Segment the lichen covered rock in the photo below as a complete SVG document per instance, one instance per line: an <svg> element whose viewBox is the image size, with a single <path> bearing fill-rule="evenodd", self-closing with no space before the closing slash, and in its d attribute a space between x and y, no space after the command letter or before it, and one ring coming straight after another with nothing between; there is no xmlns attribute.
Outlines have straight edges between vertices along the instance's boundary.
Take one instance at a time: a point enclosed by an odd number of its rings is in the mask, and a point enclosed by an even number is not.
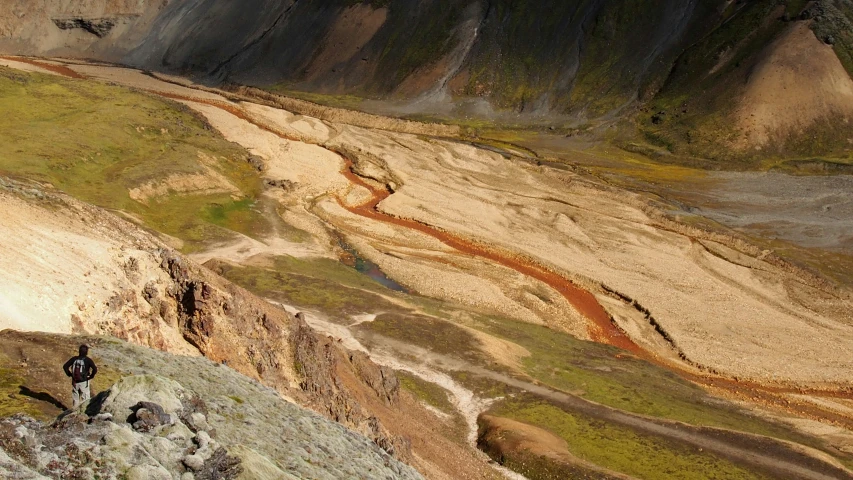
<svg viewBox="0 0 853 480"><path fill-rule="evenodd" d="M126 478L175 480L190 479L276 479L311 478L322 479L357 478L420 479L419 474L394 458L370 440L314 413L286 401L274 390L229 368L202 358L176 356L116 341L89 337L85 341L97 349L103 360L129 373L78 409L67 411L49 425L23 415L0 419L0 478Z"/></svg>

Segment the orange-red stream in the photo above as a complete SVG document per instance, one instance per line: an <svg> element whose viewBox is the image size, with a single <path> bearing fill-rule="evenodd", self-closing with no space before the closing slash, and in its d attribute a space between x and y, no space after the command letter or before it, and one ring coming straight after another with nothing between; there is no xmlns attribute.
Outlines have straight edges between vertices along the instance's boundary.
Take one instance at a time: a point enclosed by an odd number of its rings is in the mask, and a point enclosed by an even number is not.
<svg viewBox="0 0 853 480"><path fill-rule="evenodd" d="M687 380L726 391L739 397L789 410L801 415L826 419L851 428L853 423L848 417L805 402L795 404L786 398L787 394L806 394L830 398L853 399L852 392L764 385L758 383L695 373L674 362L669 362L641 348L614 325L611 317L592 294L563 277L530 260L457 236L420 222L390 215L380 211L377 206L391 194L388 190L374 187L353 172L353 162L342 154L345 164L342 173L350 182L365 188L372 193L368 202L353 206L338 198L338 202L342 207L356 215L418 231L437 239L446 245L460 252L487 259L545 283L561 293L568 302L590 321L588 332L594 341L611 345L626 350L647 361L674 371Z"/></svg>
<svg viewBox="0 0 853 480"><path fill-rule="evenodd" d="M612 345L639 355L643 350L614 325L610 316L592 294L559 275L529 260L522 259L507 252L501 252L496 248L465 239L417 221L393 216L378 210L377 205L391 195L387 190L373 187L353 172L351 160L344 157L345 166L342 172L350 182L368 189L372 195L370 201L354 206L348 205L339 199L341 206L354 214L421 232L439 240L444 244L462 253L486 259L509 268L529 277L542 281L556 290L578 311L592 322L588 328L590 336L595 341Z"/></svg>

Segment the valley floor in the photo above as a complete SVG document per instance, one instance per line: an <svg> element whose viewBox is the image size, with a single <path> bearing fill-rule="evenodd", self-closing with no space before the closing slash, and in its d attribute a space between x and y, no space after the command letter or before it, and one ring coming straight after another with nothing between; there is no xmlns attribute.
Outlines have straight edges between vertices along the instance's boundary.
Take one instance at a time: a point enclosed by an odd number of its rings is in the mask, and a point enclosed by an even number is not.
<svg viewBox="0 0 853 480"><path fill-rule="evenodd" d="M414 387L464 443L478 446L519 471L532 431L513 422L549 431L569 444L549 443L548 461L604 478L647 477L673 459L653 452L690 450L695 476L717 471L721 478L846 478L853 460L853 396L849 380L853 365L853 302L848 288L834 285L739 237L677 222L643 196L574 172L555 169L443 137L354 125L294 114L266 100L206 89L184 81L118 67L61 61L6 58L0 62L10 67L127 86L180 102L201 115L228 140L245 148L263 161L265 215L275 217L264 234L234 236L198 248L192 256L226 278L283 305L317 310L308 317L314 327L370 354L374 360L426 382L439 385L450 394L429 395L427 386ZM328 276L317 272L323 260L341 258L343 241L416 296L399 294L346 277L341 288L357 300L339 302L318 279L345 275L330 266ZM783 424L707 394L694 383L715 394L772 408L776 415L797 415ZM297 272L317 282L316 293L294 292L282 274ZM621 443L598 437L576 440L602 420ZM23 289L55 280L46 270L17 284ZM210 173L202 183L227 194L229 185ZM4 315L2 327L32 328ZM837 427L822 427L801 417L833 422ZM523 472L531 478L545 478L535 469ZM172 183L166 192L182 188L183 183ZM628 453L599 456L622 448Z"/></svg>

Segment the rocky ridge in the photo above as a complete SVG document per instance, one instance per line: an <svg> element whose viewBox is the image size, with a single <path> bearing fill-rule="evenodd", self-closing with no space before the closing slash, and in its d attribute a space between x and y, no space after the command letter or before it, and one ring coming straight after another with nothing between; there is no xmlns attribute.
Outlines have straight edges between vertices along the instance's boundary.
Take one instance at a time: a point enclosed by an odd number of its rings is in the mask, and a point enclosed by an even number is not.
<svg viewBox="0 0 853 480"><path fill-rule="evenodd" d="M387 478L418 479L420 475L362 436L283 399L277 392L225 366L203 358L176 356L102 337L71 337L43 334L25 334L6 331L1 334L8 341L29 345L88 342L102 364L126 372L117 382L75 411L68 411L51 423L43 423L21 414L0 421L0 474L10 478L155 478L159 479L304 478Z"/></svg>

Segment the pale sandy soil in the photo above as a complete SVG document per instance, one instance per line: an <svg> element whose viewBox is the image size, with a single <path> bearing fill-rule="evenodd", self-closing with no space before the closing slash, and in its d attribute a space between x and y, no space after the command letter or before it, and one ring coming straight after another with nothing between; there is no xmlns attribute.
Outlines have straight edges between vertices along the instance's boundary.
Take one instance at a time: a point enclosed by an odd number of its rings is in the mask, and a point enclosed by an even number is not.
<svg viewBox="0 0 853 480"><path fill-rule="evenodd" d="M332 258L328 252L315 243L292 242L280 237L274 237L258 240L239 234L234 242L216 245L202 251L186 255L201 265L212 259L220 259L242 264L249 263L254 260L260 260L272 257L286 255L299 258Z"/></svg>
<svg viewBox="0 0 853 480"><path fill-rule="evenodd" d="M145 312L154 313L139 293L146 284L162 291L169 278L159 266L160 260L155 254L160 245L132 230L131 226L95 209L74 203L67 209L58 209L41 200L26 200L0 189L0 210L4 213L0 226L0 304L0 329L65 333L79 332L116 334L118 329L124 332L143 331L146 338L154 338L154 329L163 336L164 347L176 353L198 355L198 351L184 340L175 327L148 319ZM144 339L136 343L146 344Z"/></svg>
<svg viewBox="0 0 853 480"><path fill-rule="evenodd" d="M378 206L384 212L419 221L529 257L591 289L636 342L663 355L683 354L688 360L736 377L807 384L848 384L853 360L853 309L848 295L827 290L792 270L735 252L719 242L697 241L695 232L680 233L649 215L644 200L628 192L602 189L574 175L518 162L467 145L313 120L263 107L243 105L246 114L285 133L321 146L282 139L218 108L190 103L226 136L265 158L269 165L268 176L296 181L296 189L281 194L281 201L318 236L326 225L340 230L364 255L406 286L425 293L566 330L584 337L584 321L547 286L503 268L459 253L421 233L352 214L339 205L338 197L354 202L363 197L339 172L344 162L327 148L355 152L360 170L394 184L396 192ZM216 95L162 82L126 69L71 66L82 73L133 86L222 102ZM641 313L597 287L603 285L642 304L674 341L669 351L661 349L661 339Z"/></svg>

